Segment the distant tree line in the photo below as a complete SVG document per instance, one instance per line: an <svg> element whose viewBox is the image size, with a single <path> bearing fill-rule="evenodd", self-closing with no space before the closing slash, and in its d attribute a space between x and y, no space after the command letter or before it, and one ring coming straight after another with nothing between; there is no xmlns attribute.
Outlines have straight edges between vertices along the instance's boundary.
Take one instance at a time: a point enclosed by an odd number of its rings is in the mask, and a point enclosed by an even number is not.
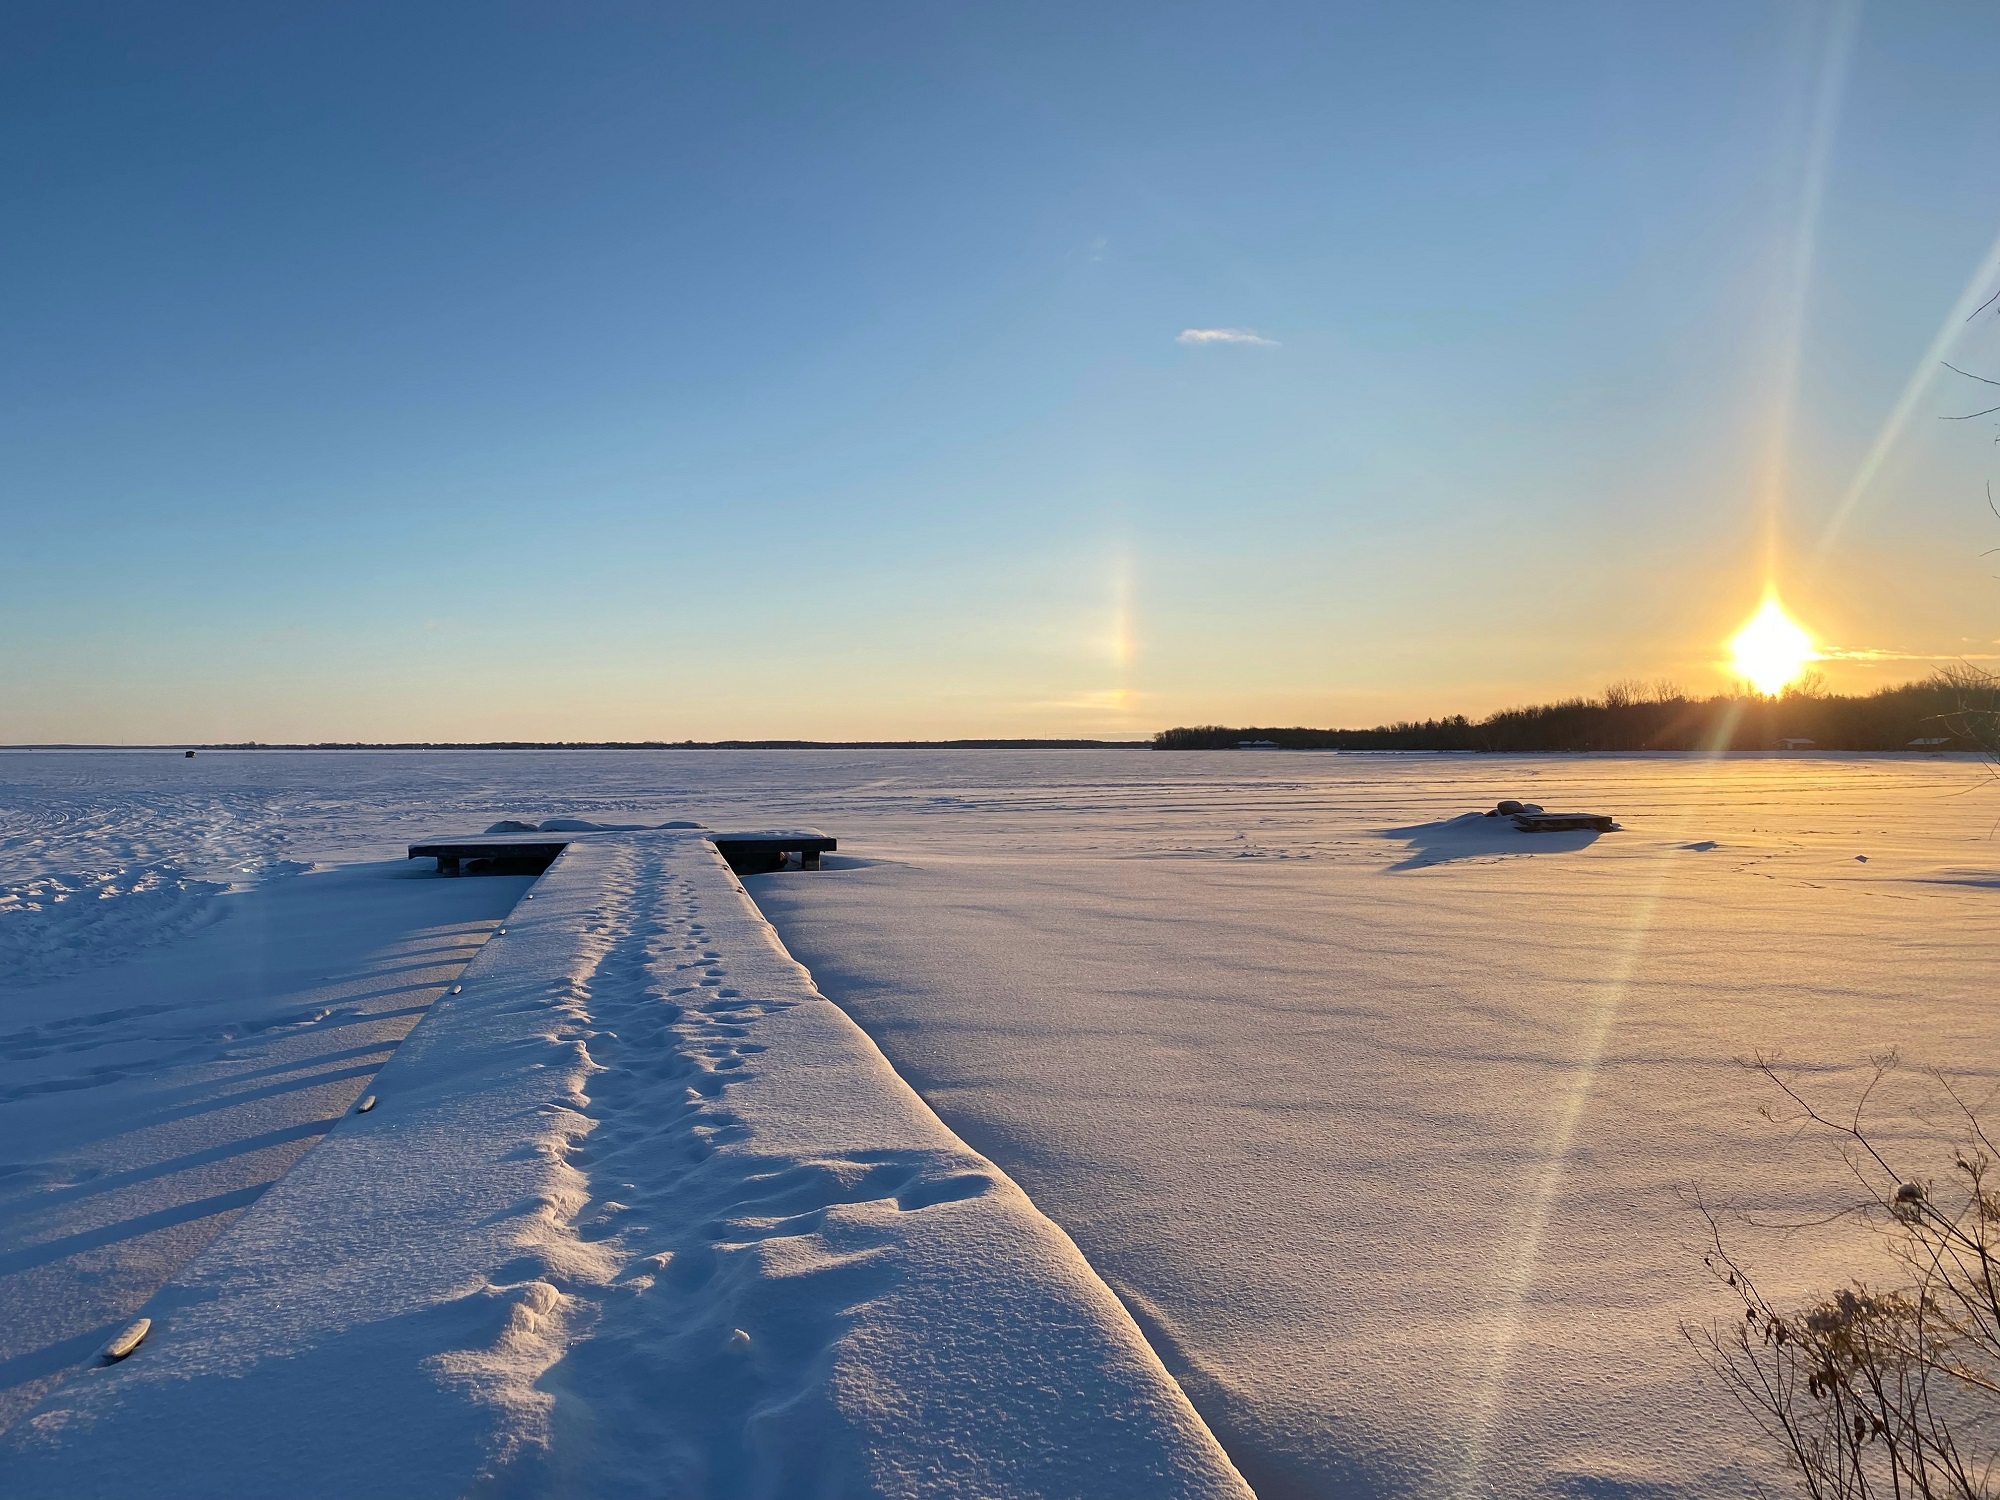
<svg viewBox="0 0 2000 1500"><path fill-rule="evenodd" d="M1859 696L1829 694L1814 674L1776 698L1742 692L1695 699L1671 683L1614 682L1600 698L1577 697L1547 704L1503 710L1477 721L1462 715L1358 729L1199 726L1169 729L1155 736L1153 748L1167 750L1231 749L1260 742L1291 750L1539 752L1768 750L1803 741L1818 749L1858 751L1992 750L2000 739L2000 679L1960 666L1929 678Z"/></svg>

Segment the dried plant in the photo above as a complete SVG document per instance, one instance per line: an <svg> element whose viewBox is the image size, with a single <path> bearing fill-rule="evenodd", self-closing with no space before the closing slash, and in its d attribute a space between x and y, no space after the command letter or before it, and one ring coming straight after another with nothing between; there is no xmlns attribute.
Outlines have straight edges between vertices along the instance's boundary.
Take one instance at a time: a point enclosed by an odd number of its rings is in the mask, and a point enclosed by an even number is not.
<svg viewBox="0 0 2000 1500"><path fill-rule="evenodd" d="M1805 1494L1815 1500L1856 1497L1914 1497L1923 1500L1991 1500L2000 1493L2000 1290L1994 1274L2000 1251L2000 1191L1996 1191L1995 1148L1961 1085L1939 1072L1928 1075L1951 1105L1951 1174L1942 1182L1923 1177L1892 1157L1867 1112L1881 1082L1898 1064L1893 1054L1877 1060L1870 1083L1845 1118L1826 1112L1764 1057L1749 1063L1783 1095L1765 1117L1836 1146L1861 1194L1817 1223L1862 1217L1885 1237L1902 1285L1880 1290L1861 1282L1795 1306L1774 1306L1727 1244L1719 1220L1704 1203L1711 1244L1703 1262L1740 1304L1740 1316L1709 1325L1681 1329L1760 1431L1787 1456Z"/></svg>
<svg viewBox="0 0 2000 1500"><path fill-rule="evenodd" d="M1991 760L2000 761L2000 680L1991 673L1964 662L1939 669L1932 680L1941 691L1949 693L1956 701L1955 708L1938 716L1939 722L1950 736L1972 743Z"/></svg>

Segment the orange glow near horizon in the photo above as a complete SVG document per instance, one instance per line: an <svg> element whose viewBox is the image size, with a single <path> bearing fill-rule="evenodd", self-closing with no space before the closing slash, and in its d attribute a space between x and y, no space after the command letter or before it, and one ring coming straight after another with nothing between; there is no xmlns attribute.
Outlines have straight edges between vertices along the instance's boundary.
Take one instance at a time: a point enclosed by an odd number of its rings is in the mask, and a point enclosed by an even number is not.
<svg viewBox="0 0 2000 1500"><path fill-rule="evenodd" d="M1728 643L1734 671L1764 696L1774 696L1799 679L1811 663L1821 658L1811 634L1785 611L1774 587L1768 588L1760 607Z"/></svg>

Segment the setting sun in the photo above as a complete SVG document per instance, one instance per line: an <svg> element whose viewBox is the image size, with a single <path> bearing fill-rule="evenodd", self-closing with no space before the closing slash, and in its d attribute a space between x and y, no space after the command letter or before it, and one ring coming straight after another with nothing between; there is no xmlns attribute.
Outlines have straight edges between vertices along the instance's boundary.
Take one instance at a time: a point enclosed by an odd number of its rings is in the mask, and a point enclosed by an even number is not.
<svg viewBox="0 0 2000 1500"><path fill-rule="evenodd" d="M1758 610L1729 642L1734 670L1765 696L1774 696L1800 677L1809 663L1820 658L1811 635L1785 611L1774 589L1768 591Z"/></svg>

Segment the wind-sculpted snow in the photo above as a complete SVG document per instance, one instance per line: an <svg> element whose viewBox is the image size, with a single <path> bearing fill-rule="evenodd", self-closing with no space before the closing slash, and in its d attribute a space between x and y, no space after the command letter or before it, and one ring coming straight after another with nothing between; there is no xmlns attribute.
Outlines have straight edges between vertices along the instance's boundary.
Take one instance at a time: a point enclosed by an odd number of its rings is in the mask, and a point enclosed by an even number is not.
<svg viewBox="0 0 2000 1500"><path fill-rule="evenodd" d="M229 887L221 882L192 879L176 866L168 865L128 865L110 870L78 870L43 874L0 888L0 970L15 984L31 984L124 957L191 932L219 914L215 899Z"/></svg>
<svg viewBox="0 0 2000 1500"><path fill-rule="evenodd" d="M103 797L103 789L60 757L44 755L34 759L71 773L41 784L9 778L0 782L0 974L15 984L33 984L121 959L192 932L217 916L216 898L226 890L304 869L283 856L287 833L264 798L251 794L168 788L136 807L126 796Z"/></svg>

